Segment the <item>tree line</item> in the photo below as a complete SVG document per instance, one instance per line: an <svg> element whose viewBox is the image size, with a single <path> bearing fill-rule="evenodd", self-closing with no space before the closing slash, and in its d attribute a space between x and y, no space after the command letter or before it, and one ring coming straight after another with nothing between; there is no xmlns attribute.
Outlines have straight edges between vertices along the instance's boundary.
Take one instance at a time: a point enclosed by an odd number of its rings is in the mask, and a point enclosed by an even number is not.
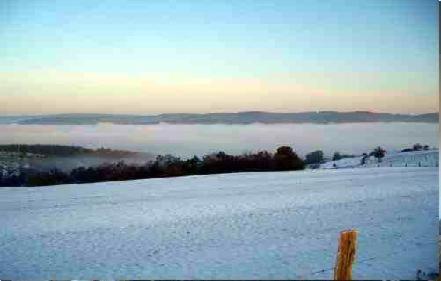
<svg viewBox="0 0 441 281"><path fill-rule="evenodd" d="M81 155L109 156L120 157L137 155L137 152L126 151L122 150L107 149L102 147L97 149L92 149L86 148L79 146L55 145L31 144L33 145L23 144L8 144L4 145L0 145L0 152L18 153L25 155L26 153L37 154L46 156L50 156L67 157Z"/></svg>
<svg viewBox="0 0 441 281"><path fill-rule="evenodd" d="M39 186L74 183L89 183L105 181L119 181L152 178L184 176L189 175L202 175L222 173L247 172L281 171L300 170L305 169L305 164L304 160L300 158L292 148L288 146L280 146L274 154L266 151L262 151L255 153L250 153L239 155L230 155L224 152L220 152L206 155L201 158L195 156L192 158L184 160L170 155L158 155L155 160L142 165L127 164L122 161L117 163L104 164L94 167L79 167L67 172L55 169L45 172L29 170L20 167L19 170L11 175L5 175L0 172L0 186Z"/></svg>
<svg viewBox="0 0 441 281"><path fill-rule="evenodd" d="M12 171L0 170L0 186L42 186L47 185L89 183L107 181L116 181L194 175L202 175L224 173L302 170L307 166L311 168L317 168L326 161L324 154L320 149L306 154L305 159L301 159L290 146L281 146L273 153L263 151L238 155L230 155L222 151L206 155L201 158L196 156L186 160L170 155L158 155L155 160L147 162L143 165L128 164L123 161L115 163L107 163L97 166L76 168L67 173L55 168L48 171L40 171L29 168L19 167ZM38 151L50 153L55 151L59 154L73 154L82 152L83 148L77 147L37 146L24 146L34 153ZM367 159L371 156L375 157L380 163L387 151L379 146L368 153L363 153L360 164L365 166ZM402 152L428 150L428 145L415 144L411 149L402 149ZM352 158L357 156L335 152L331 160L335 161L345 158ZM91 152L115 153L120 152L102 148ZM1 147L12 151L13 145Z"/></svg>

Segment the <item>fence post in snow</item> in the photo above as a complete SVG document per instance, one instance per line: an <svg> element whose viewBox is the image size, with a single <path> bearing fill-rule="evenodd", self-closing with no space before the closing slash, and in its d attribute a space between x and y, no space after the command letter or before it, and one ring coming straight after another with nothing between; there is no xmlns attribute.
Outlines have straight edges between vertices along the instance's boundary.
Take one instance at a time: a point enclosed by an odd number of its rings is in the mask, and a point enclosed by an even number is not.
<svg viewBox="0 0 441 281"><path fill-rule="evenodd" d="M346 231L341 231L340 236L338 250L336 264L334 270L334 280L352 280L352 265L355 259L356 250L357 234L357 230L348 230Z"/></svg>

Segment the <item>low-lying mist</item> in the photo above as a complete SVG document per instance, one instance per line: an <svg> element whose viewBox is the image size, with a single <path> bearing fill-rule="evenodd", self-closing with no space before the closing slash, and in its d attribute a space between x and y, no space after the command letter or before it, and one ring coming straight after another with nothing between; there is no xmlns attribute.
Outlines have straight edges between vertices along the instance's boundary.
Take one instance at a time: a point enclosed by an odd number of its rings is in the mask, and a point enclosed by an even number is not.
<svg viewBox="0 0 441 281"><path fill-rule="evenodd" d="M68 172L75 168L82 167L93 167L105 164L115 163L123 161L124 163L134 165L144 165L148 162L154 159L153 155L143 154L138 156L116 157L83 156L59 157L35 158L26 159L22 160L24 165L28 166L33 169L40 171L49 171L52 169L56 169L60 170L64 172Z"/></svg>

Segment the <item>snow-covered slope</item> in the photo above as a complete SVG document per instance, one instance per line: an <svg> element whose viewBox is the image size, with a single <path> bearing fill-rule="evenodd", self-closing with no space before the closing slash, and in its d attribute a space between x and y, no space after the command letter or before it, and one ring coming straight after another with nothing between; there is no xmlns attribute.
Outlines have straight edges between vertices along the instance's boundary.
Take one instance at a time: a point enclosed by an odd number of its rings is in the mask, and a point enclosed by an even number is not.
<svg viewBox="0 0 441 281"><path fill-rule="evenodd" d="M379 164L377 159L372 156L366 159L366 164L362 166L361 163L362 157L346 158L336 161L330 161L320 165L320 168L328 169L335 168L344 168L367 167L426 167L438 167L439 163L439 154L438 150L428 150L430 151L425 151L403 152L386 154L386 155Z"/></svg>
<svg viewBox="0 0 441 281"><path fill-rule="evenodd" d="M373 278L414 279L418 269L428 272L437 270L438 196L438 168L386 168L377 168L329 170L311 170L296 172L250 173L183 177L177 178L31 188L0 188L0 279L87 279L204 278L265 279L269 278L290 279L331 279L337 248L339 231L355 227L359 232L358 255L354 270L354 278Z"/></svg>

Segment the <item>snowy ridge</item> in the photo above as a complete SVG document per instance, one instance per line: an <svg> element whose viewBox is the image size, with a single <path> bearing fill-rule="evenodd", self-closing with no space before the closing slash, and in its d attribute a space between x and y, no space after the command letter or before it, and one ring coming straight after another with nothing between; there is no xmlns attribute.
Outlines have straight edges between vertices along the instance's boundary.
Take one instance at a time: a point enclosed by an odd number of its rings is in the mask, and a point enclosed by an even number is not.
<svg viewBox="0 0 441 281"><path fill-rule="evenodd" d="M343 168L371 167L439 167L439 150L428 150L430 151L398 152L388 154L384 157L380 163L379 163L377 159L372 156L366 159L366 165L361 165L362 157L346 158L340 160L334 161L330 161L320 165L320 168L324 169Z"/></svg>
<svg viewBox="0 0 441 281"><path fill-rule="evenodd" d="M339 231L355 227L359 232L358 260L354 268L354 279L414 279L418 269L428 272L437 272L438 195L438 169L432 167L380 168L321 170L310 170L295 172L245 173L187 177L32 188L0 188L0 277L8 279L93 279L139 279L152 278L175 279L328 279L332 277Z"/></svg>

